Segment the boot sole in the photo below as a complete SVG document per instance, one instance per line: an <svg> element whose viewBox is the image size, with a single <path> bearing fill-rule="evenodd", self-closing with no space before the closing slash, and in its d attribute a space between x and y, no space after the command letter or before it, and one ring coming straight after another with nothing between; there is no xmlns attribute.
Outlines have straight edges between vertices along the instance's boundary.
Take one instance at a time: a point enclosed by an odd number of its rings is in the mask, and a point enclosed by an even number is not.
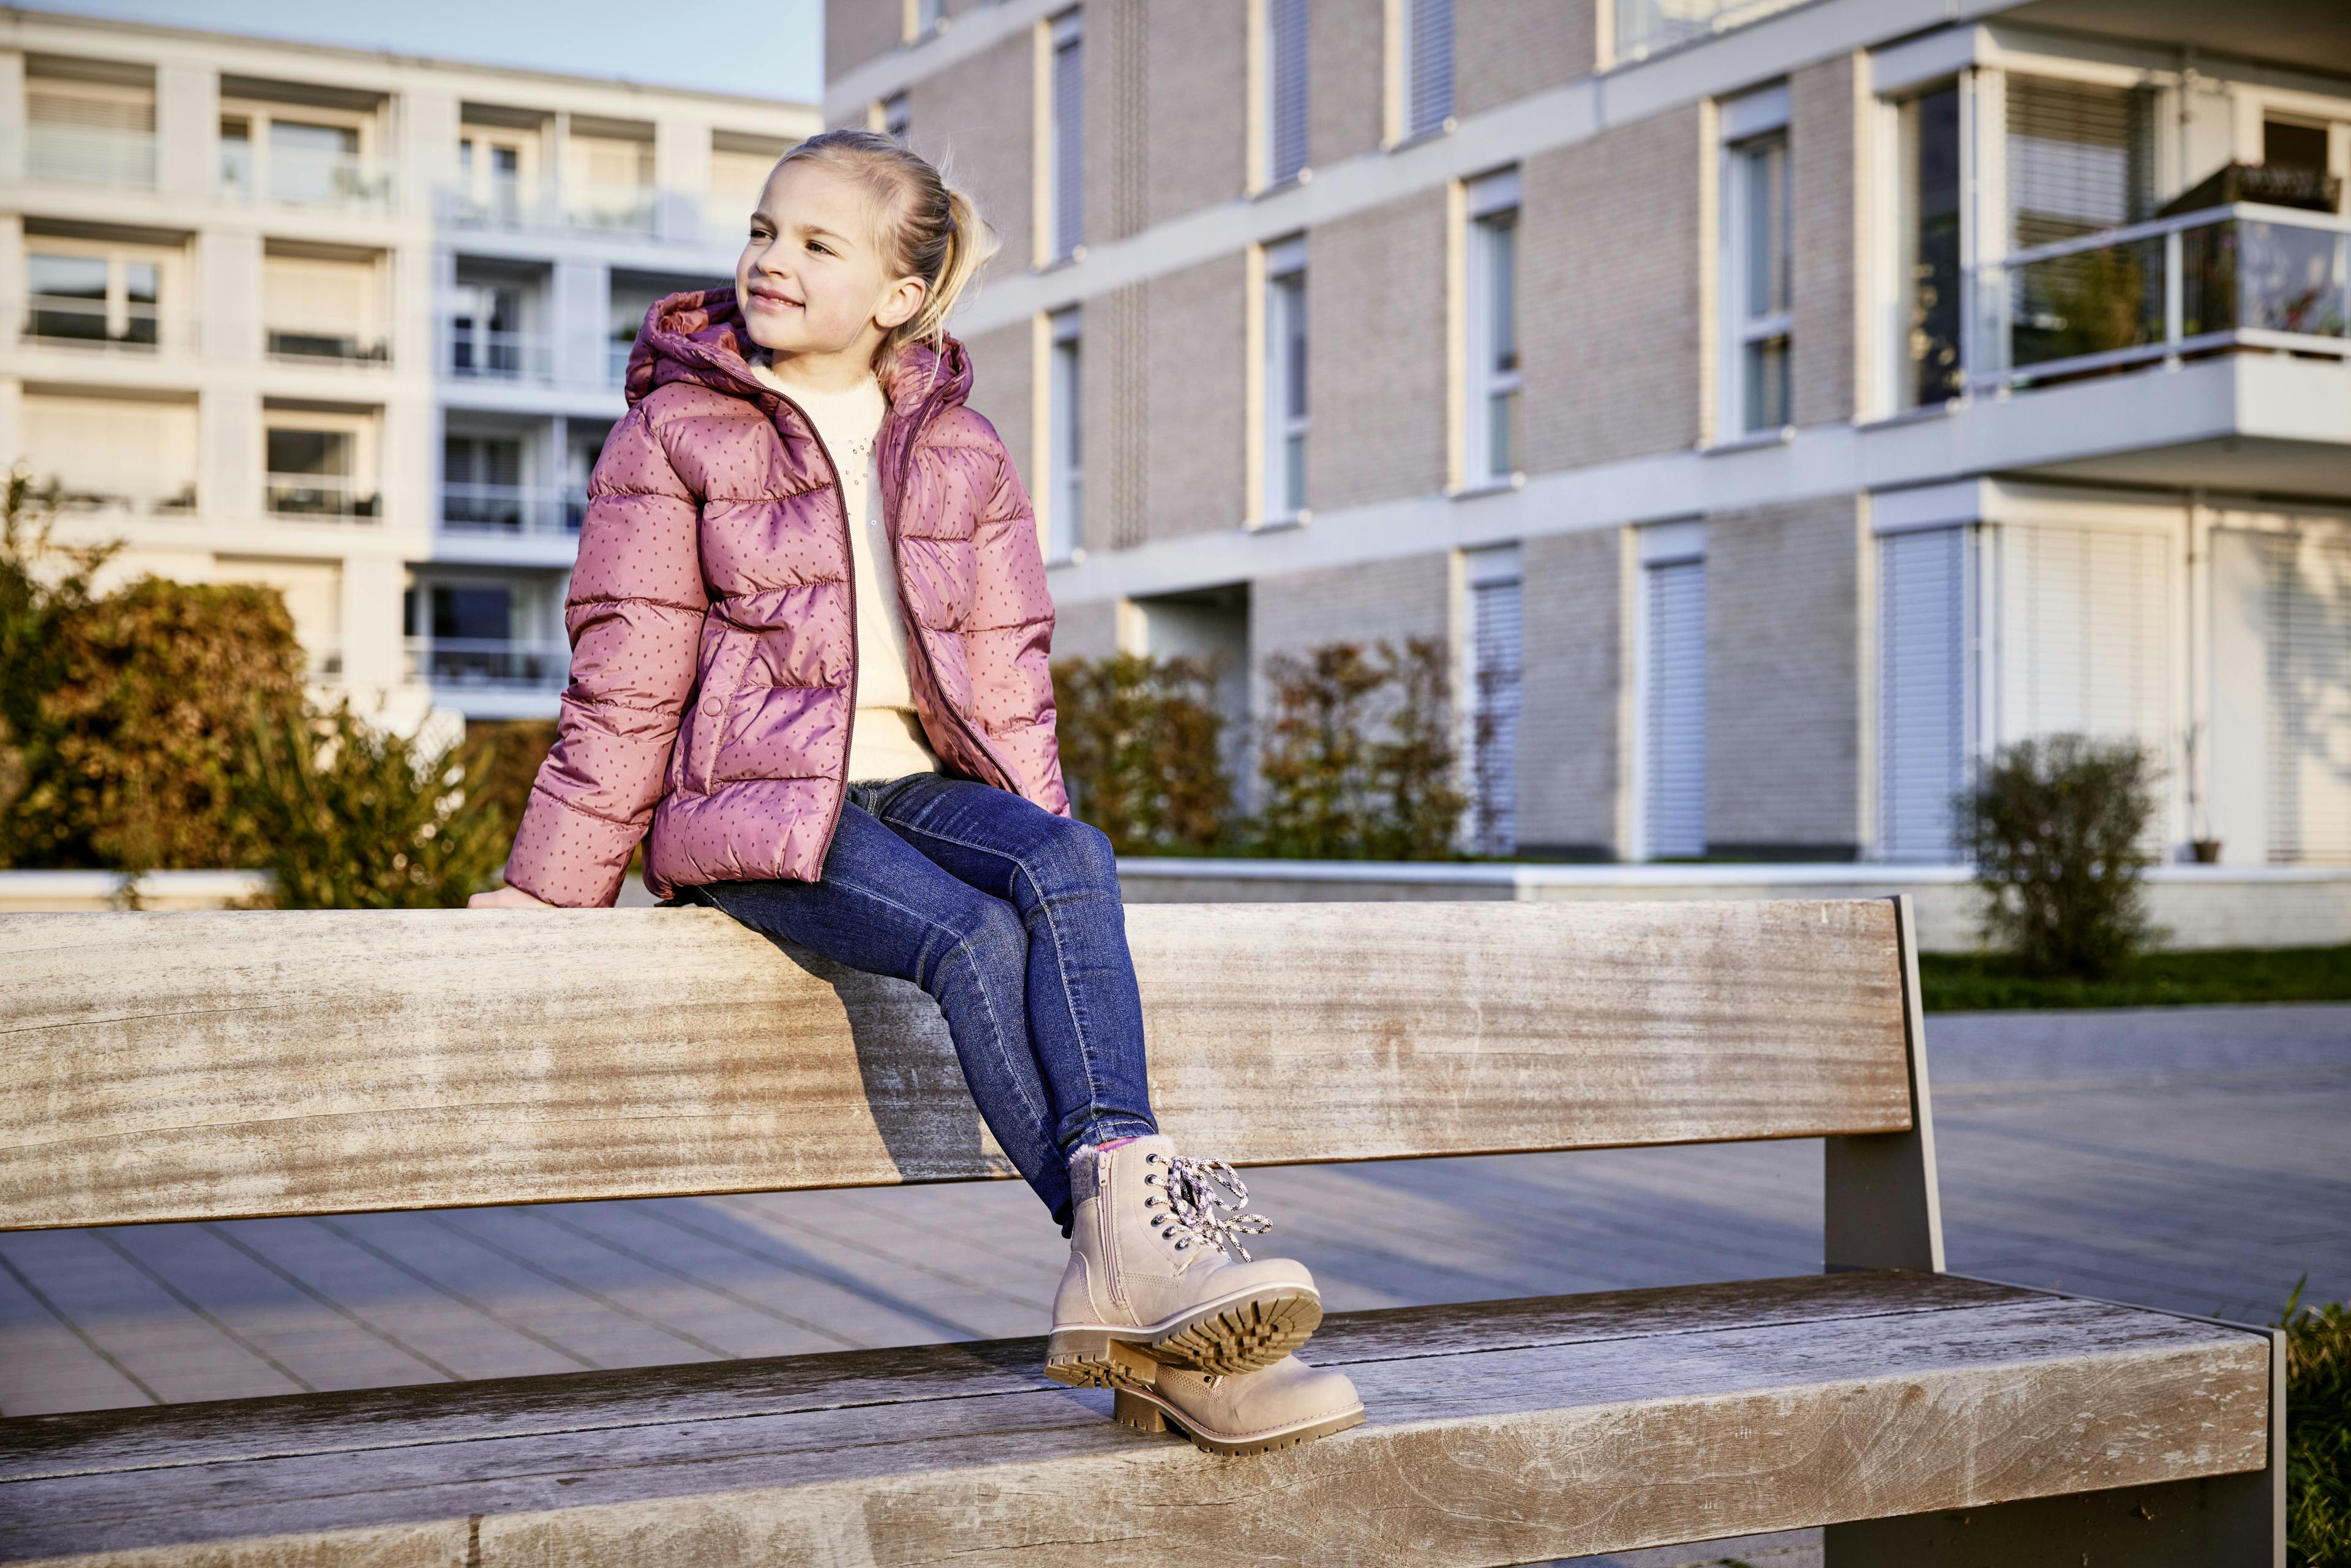
<svg viewBox="0 0 2351 1568"><path fill-rule="evenodd" d="M1242 1457L1280 1449L1363 1425L1367 1416L1362 1406L1271 1431L1240 1435L1216 1434L1189 1423L1171 1406L1144 1392L1120 1387L1114 1398L1114 1417L1123 1425L1144 1433L1161 1433L1172 1427L1202 1450L1225 1457Z"/></svg>
<svg viewBox="0 0 2351 1568"><path fill-rule="evenodd" d="M1270 1366L1305 1343L1321 1322L1322 1306L1318 1294L1278 1288L1201 1308L1160 1324L1131 1329L1090 1326L1055 1330L1049 1340L1045 1375L1074 1386L1147 1386L1157 1364L1216 1374L1238 1374Z"/></svg>

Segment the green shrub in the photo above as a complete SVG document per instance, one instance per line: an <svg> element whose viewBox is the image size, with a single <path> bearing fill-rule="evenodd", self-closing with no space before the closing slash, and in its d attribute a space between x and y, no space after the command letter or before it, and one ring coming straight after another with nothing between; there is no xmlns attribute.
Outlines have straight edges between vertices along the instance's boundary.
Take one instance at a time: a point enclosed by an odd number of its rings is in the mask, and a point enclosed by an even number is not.
<svg viewBox="0 0 2351 1568"><path fill-rule="evenodd" d="M2157 809L2154 759L2137 744L2064 734L2004 746L1956 802L1960 841L1975 862L1978 885L1984 891L1986 935L2037 972L2096 977L2111 973L2155 937L2145 909L2140 878L2152 859L2146 847Z"/></svg>
<svg viewBox="0 0 2351 1568"><path fill-rule="evenodd" d="M558 723L551 719L471 720L466 727L465 742L470 763L468 805L496 817L509 841L519 825L535 778L558 737Z"/></svg>
<svg viewBox="0 0 2351 1568"><path fill-rule="evenodd" d="M287 720L302 710L302 653L278 592L247 585L188 585L146 576L103 596L92 593L91 580L109 550L63 550L49 544L45 516L20 467L9 479L5 540L0 554L0 711L6 726L7 807L0 815L0 864L123 870L248 865L259 847L243 836L230 805L237 760L254 711Z"/></svg>
<svg viewBox="0 0 2351 1568"><path fill-rule="evenodd" d="M2286 1332L2288 1368L2287 1458L2289 1561L2298 1568L2351 1568L2351 1307L2337 1302L2314 1308L2299 1306L2299 1285L2280 1322Z"/></svg>
<svg viewBox="0 0 2351 1568"><path fill-rule="evenodd" d="M1061 759L1075 815L1103 831L1121 855L1215 848L1228 831L1232 789L1220 762L1224 721L1215 701L1216 666L1186 657L1161 659L1122 653L1102 660L1058 660L1052 666Z"/></svg>
<svg viewBox="0 0 2351 1568"><path fill-rule="evenodd" d="M1452 737L1447 650L1435 639L1412 639L1401 650L1383 640L1368 652L1355 642L1324 644L1300 654L1276 654L1266 663L1274 707L1262 727L1259 767L1264 789L1259 813L1249 833L1256 848L1269 854L1311 858L1438 859L1452 856L1467 798L1453 785L1458 752Z"/></svg>
<svg viewBox="0 0 2351 1568"><path fill-rule="evenodd" d="M239 778L236 808L264 847L257 863L277 876L276 904L283 908L384 908L454 906L492 884L505 859L512 829L501 811L468 796L482 793L491 758L483 745L437 747L376 728L350 711L346 702L329 713L297 718L256 711Z"/></svg>

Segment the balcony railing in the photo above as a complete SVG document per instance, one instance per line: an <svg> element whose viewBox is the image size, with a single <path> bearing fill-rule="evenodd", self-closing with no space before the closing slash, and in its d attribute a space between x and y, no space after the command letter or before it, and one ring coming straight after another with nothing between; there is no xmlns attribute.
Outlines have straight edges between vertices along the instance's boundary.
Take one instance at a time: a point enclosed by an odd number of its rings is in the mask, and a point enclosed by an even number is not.
<svg viewBox="0 0 2351 1568"><path fill-rule="evenodd" d="M1734 28L1797 5L1801 0L1615 0L1615 52L1620 59L1631 60Z"/></svg>
<svg viewBox="0 0 2351 1568"><path fill-rule="evenodd" d="M459 186L444 186L438 199L442 221L459 226L521 231L560 229L651 235L656 226L658 188L643 184L527 183L517 179L494 180L484 193Z"/></svg>
<svg viewBox="0 0 2351 1568"><path fill-rule="evenodd" d="M152 190L156 184L156 137L152 131L37 123L27 126L27 175L35 181Z"/></svg>
<svg viewBox="0 0 2351 1568"><path fill-rule="evenodd" d="M577 534L584 518L587 502L584 487L557 487L452 481L443 485L442 526L446 530L467 533L509 534L550 537Z"/></svg>
<svg viewBox="0 0 2351 1568"><path fill-rule="evenodd" d="M265 351L270 360L291 364L371 368L389 365L391 356L389 343L380 336L358 334L336 334L321 330L266 329Z"/></svg>
<svg viewBox="0 0 2351 1568"><path fill-rule="evenodd" d="M442 360L448 374L461 379L543 382L552 379L551 341L546 334L489 329L454 322L444 323L445 351Z"/></svg>
<svg viewBox="0 0 2351 1568"><path fill-rule="evenodd" d="M394 185L390 161L367 155L297 147L272 147L258 152L252 143L225 142L222 145L218 186L224 194L250 200L264 193L272 201L293 205L383 210L393 204Z"/></svg>
<svg viewBox="0 0 2351 1568"><path fill-rule="evenodd" d="M563 210L572 226L593 231L613 231L651 234L655 225L655 189L650 185L588 183L568 185L563 192Z"/></svg>
<svg viewBox="0 0 2351 1568"><path fill-rule="evenodd" d="M81 296L34 295L29 296L23 337L36 345L120 350L143 354L154 354L164 339L157 306L134 301L115 312L105 300Z"/></svg>
<svg viewBox="0 0 2351 1568"><path fill-rule="evenodd" d="M406 640L408 679L440 685L538 690L559 690L568 677L570 650L565 643L488 639L412 638Z"/></svg>
<svg viewBox="0 0 2351 1568"><path fill-rule="evenodd" d="M374 484L342 476L271 473L266 476L265 485L267 507L272 514L309 518L374 520L381 517L381 503Z"/></svg>
<svg viewBox="0 0 2351 1568"><path fill-rule="evenodd" d="M2326 214L2236 203L2033 247L1976 268L1976 332L1970 382L1977 387L2012 386L2157 361L2243 349L2280 350L2341 357L2351 354L2351 222Z"/></svg>
<svg viewBox="0 0 2351 1568"><path fill-rule="evenodd" d="M61 482L55 494L56 505L63 511L73 513L110 513L169 517L193 517L197 509L197 492L193 481L187 481L175 489L166 490L160 486L130 487L118 483L102 487L81 486Z"/></svg>

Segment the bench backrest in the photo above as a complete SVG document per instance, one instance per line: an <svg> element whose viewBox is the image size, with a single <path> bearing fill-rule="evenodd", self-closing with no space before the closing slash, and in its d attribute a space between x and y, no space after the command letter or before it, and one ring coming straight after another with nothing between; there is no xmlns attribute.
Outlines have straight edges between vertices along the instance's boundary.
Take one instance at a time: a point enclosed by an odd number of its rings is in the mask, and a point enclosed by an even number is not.
<svg viewBox="0 0 2351 1568"><path fill-rule="evenodd" d="M0 1228L868 1185L1008 1175L964 1089L943 1020L919 989L778 949L712 910L109 914L0 916ZM1241 1165L1911 1131L1915 971L1898 901L1813 902L1134 905L1126 914L1144 1001L1155 1107L1180 1146Z"/></svg>

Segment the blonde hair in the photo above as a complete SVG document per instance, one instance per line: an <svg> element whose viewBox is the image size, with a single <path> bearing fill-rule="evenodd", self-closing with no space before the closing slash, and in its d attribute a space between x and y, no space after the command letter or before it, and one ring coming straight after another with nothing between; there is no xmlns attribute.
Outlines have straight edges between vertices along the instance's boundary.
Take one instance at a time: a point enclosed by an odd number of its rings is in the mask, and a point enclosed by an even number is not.
<svg viewBox="0 0 2351 1568"><path fill-rule="evenodd" d="M841 129L812 136L783 154L776 168L804 160L859 182L872 198L877 218L877 233L885 266L893 276L920 277L926 286L923 304L908 320L887 331L877 355L877 369L886 370L904 344L924 341L937 349L946 336L946 320L969 280L999 247L999 241L967 195L950 186L935 165L892 137L866 130Z"/></svg>

